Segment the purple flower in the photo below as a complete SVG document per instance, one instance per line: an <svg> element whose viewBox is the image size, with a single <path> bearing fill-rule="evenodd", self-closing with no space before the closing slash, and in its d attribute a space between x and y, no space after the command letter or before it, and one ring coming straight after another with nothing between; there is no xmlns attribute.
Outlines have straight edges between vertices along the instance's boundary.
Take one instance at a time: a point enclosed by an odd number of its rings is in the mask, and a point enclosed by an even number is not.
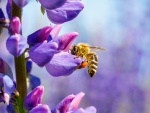
<svg viewBox="0 0 150 113"><path fill-rule="evenodd" d="M56 49L58 49L58 44L55 42L50 42L46 43L48 42L45 42L37 44L30 49L29 53L30 57L32 60L34 62L39 66L41 67L45 65L49 62L50 62L50 61L52 58L54 54L60 52Z"/></svg>
<svg viewBox="0 0 150 113"><path fill-rule="evenodd" d="M0 9L0 19L5 19L4 13L3 12L1 8Z"/></svg>
<svg viewBox="0 0 150 113"><path fill-rule="evenodd" d="M13 80L13 74L11 69L9 65L1 58L0 59L0 73L7 75Z"/></svg>
<svg viewBox="0 0 150 113"><path fill-rule="evenodd" d="M31 46L33 46L39 43L41 43L45 41L46 40L48 40L48 38L52 29L52 28L51 24L50 26L47 26L40 29L36 31L30 35L29 35L27 39L27 43Z"/></svg>
<svg viewBox="0 0 150 113"><path fill-rule="evenodd" d="M18 7L22 8L26 5L28 5L26 4L30 1L28 0L13 0L17 6L20 6Z"/></svg>
<svg viewBox="0 0 150 113"><path fill-rule="evenodd" d="M54 23L57 23L58 24L66 22L71 20L75 18L80 12L84 7L84 3L83 5L82 1L78 0L39 0L39 1L44 8L46 9L47 15L49 19L50 20Z"/></svg>
<svg viewBox="0 0 150 113"><path fill-rule="evenodd" d="M25 48L26 44L26 37L25 39L22 35L18 34L13 34L15 35L11 35L10 38L9 36L6 42L6 47L10 54L11 54L17 57L19 56L25 51L26 47Z"/></svg>
<svg viewBox="0 0 150 113"><path fill-rule="evenodd" d="M65 76L69 75L75 71L77 67L81 64L82 60L83 59L77 58L75 58L75 56L70 54L67 52L62 52L55 54L49 63L45 65L46 68L50 75L51 73L51 75L56 77L61 76Z"/></svg>
<svg viewBox="0 0 150 113"><path fill-rule="evenodd" d="M37 105L41 103L42 95L43 97L44 87L43 86L39 86L34 89L28 94L27 95L24 102L24 107L28 110L30 110L37 106Z"/></svg>
<svg viewBox="0 0 150 113"><path fill-rule="evenodd" d="M13 81L9 76L2 74L0 74L0 102L5 102L3 103L9 104L10 94L16 89L15 86L14 82Z"/></svg>
<svg viewBox="0 0 150 113"><path fill-rule="evenodd" d="M63 5L67 0L39 0L39 1L44 8L49 9L54 9L59 7Z"/></svg>
<svg viewBox="0 0 150 113"><path fill-rule="evenodd" d="M6 8L7 14L9 18L10 20L12 16L11 10L12 12L12 0L7 0L7 3Z"/></svg>
<svg viewBox="0 0 150 113"><path fill-rule="evenodd" d="M19 17L16 17L16 16L12 18L10 22L9 29L10 34L19 34L21 29L21 23Z"/></svg>
<svg viewBox="0 0 150 113"><path fill-rule="evenodd" d="M85 109L85 110L81 108L78 109L78 107L82 98L84 95L84 94L85 93L81 92L76 95L70 95L63 99L52 111L52 113L58 113L56 112L65 113L96 113L96 111L95 107L91 106Z"/></svg>
<svg viewBox="0 0 150 113"><path fill-rule="evenodd" d="M32 68L32 61L30 59L26 61L26 70L28 74L31 72Z"/></svg>
<svg viewBox="0 0 150 113"><path fill-rule="evenodd" d="M82 59L78 58L75 58L75 56L70 54L67 52L61 52L64 51L68 51L72 42L78 35L78 33L76 32L72 32L64 34L65 35L58 36L58 34L60 30L62 25L60 24L61 25L57 25L54 27L48 26L41 28L43 29L38 30L32 34L28 36L28 43L30 46L29 55L32 61L36 63L37 65L41 67L45 66L47 70L51 75L56 77L61 76L65 76L70 74L73 73L82 62Z"/></svg>
<svg viewBox="0 0 150 113"><path fill-rule="evenodd" d="M28 112L31 113L51 113L49 106L44 104L40 104L35 107L30 111Z"/></svg>

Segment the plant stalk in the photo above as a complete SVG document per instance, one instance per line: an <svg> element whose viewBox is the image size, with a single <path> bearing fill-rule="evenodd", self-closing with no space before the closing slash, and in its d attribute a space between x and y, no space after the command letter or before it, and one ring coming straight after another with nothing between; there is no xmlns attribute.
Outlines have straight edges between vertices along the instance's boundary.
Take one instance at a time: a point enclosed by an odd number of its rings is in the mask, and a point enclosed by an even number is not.
<svg viewBox="0 0 150 113"><path fill-rule="evenodd" d="M26 67L25 54L23 53L22 55L18 57L14 57L15 68L16 74L16 78L17 90L19 93L23 101L24 101L25 97L27 93L27 89L26 78ZM12 17L16 16L20 18L20 22L21 21L22 13L22 9L19 7L13 2L12 3ZM22 31L19 33L22 34Z"/></svg>

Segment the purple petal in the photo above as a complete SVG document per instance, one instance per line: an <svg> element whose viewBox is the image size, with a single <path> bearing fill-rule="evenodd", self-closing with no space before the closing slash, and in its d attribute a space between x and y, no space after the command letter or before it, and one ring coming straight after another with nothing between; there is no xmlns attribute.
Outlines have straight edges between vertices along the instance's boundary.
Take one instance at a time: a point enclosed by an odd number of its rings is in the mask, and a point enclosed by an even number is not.
<svg viewBox="0 0 150 113"><path fill-rule="evenodd" d="M9 104L10 96L8 93L4 93L4 99L6 104L8 105Z"/></svg>
<svg viewBox="0 0 150 113"><path fill-rule="evenodd" d="M16 35L12 35L7 39L6 44L7 50L13 55L17 57L21 55L24 51L26 47L25 48L26 42L26 37L25 39L22 35L18 34L14 34Z"/></svg>
<svg viewBox="0 0 150 113"><path fill-rule="evenodd" d="M30 86L32 90L36 88L37 86L41 85L41 81L40 78L39 78L35 76L30 74L29 76L30 78Z"/></svg>
<svg viewBox="0 0 150 113"><path fill-rule="evenodd" d="M57 48L60 50L68 51L72 42L78 35L78 33L76 32L71 32L66 34L65 34L53 39L54 42L57 42L59 47Z"/></svg>
<svg viewBox="0 0 150 113"><path fill-rule="evenodd" d="M0 9L0 18L5 19L4 13L3 12L1 8Z"/></svg>
<svg viewBox="0 0 150 113"><path fill-rule="evenodd" d="M77 94L71 103L69 107L69 111L73 111L77 109L79 105L81 100L85 94L82 92L81 92Z"/></svg>
<svg viewBox="0 0 150 113"><path fill-rule="evenodd" d="M11 14L12 8L12 0L8 0L7 3L6 8L7 14L10 20L12 17L12 12Z"/></svg>
<svg viewBox="0 0 150 113"><path fill-rule="evenodd" d="M17 6L20 6L18 7L22 8L26 5L28 5L26 4L30 1L28 0L13 0Z"/></svg>
<svg viewBox="0 0 150 113"><path fill-rule="evenodd" d="M70 54L67 52L61 52L59 53L54 55L52 59L49 63L45 65L46 68L50 75L51 73L51 75L56 77L60 76L64 76L69 75L75 71L77 67L81 64L82 60L79 58L75 58L75 56Z"/></svg>
<svg viewBox="0 0 150 113"><path fill-rule="evenodd" d="M64 5L59 8L53 9L55 10L45 10L47 11L47 15L50 21L54 22L52 23L56 23L58 24L66 22L71 20L75 18L80 12L84 7L83 3L81 1L75 0L70 0L70 1L68 0Z"/></svg>
<svg viewBox="0 0 150 113"><path fill-rule="evenodd" d="M32 69L32 61L30 59L26 61L26 67L27 73L30 73Z"/></svg>
<svg viewBox="0 0 150 113"><path fill-rule="evenodd" d="M21 23L19 17L16 17L16 16L12 18L10 22L9 29L11 34L19 34L21 29Z"/></svg>
<svg viewBox="0 0 150 113"><path fill-rule="evenodd" d="M39 86L37 87L28 94L27 95L24 102L24 107L28 110L30 110L35 107L39 104L41 103L42 98L44 90L44 87L43 86Z"/></svg>
<svg viewBox="0 0 150 113"><path fill-rule="evenodd" d="M13 81L9 76L5 75L3 78L4 88L4 92L8 94L12 94L10 93L14 92L15 88L16 90L15 85Z"/></svg>
<svg viewBox="0 0 150 113"><path fill-rule="evenodd" d="M50 109L48 105L43 105L41 104L35 107L30 111L28 112L31 113L51 113Z"/></svg>
<svg viewBox="0 0 150 113"><path fill-rule="evenodd" d="M54 26L51 32L50 33L50 39L47 41L51 41L50 40L57 37L60 30L62 26L62 24L57 24L59 25Z"/></svg>
<svg viewBox="0 0 150 113"><path fill-rule="evenodd" d="M11 104L7 105L7 108L6 109L8 113L16 113L16 111L13 105Z"/></svg>
<svg viewBox="0 0 150 113"><path fill-rule="evenodd" d="M9 65L1 58L0 59L0 73L2 73L9 76L13 81L13 74L11 69Z"/></svg>
<svg viewBox="0 0 150 113"><path fill-rule="evenodd" d="M97 111L95 107L93 106L89 106L91 107L87 107L85 110L85 113L96 113Z"/></svg>
<svg viewBox="0 0 150 113"><path fill-rule="evenodd" d="M34 45L38 43L42 43L43 41L47 40L52 29L52 28L51 24L50 26L47 26L40 29L36 31L30 35L29 35L27 39L27 43L30 45Z"/></svg>
<svg viewBox="0 0 150 113"><path fill-rule="evenodd" d="M76 110L70 113L87 113L83 110L85 109L80 108Z"/></svg>
<svg viewBox="0 0 150 113"><path fill-rule="evenodd" d="M56 113L56 111L59 111L61 113L66 113L68 110L70 104L75 97L74 95L69 95L61 101L56 107L53 111L52 109L52 112Z"/></svg>
<svg viewBox="0 0 150 113"><path fill-rule="evenodd" d="M50 61L52 58L54 54L60 52L56 49L58 48L58 44L56 42L52 42L46 43L48 42L43 42L43 43L35 45L35 46L30 49L29 53L31 60L37 64L37 65L42 67L43 66L50 62Z"/></svg>
<svg viewBox="0 0 150 113"><path fill-rule="evenodd" d="M49 10L57 8L63 5L67 0L39 0L39 1L44 8L47 9L51 9Z"/></svg>

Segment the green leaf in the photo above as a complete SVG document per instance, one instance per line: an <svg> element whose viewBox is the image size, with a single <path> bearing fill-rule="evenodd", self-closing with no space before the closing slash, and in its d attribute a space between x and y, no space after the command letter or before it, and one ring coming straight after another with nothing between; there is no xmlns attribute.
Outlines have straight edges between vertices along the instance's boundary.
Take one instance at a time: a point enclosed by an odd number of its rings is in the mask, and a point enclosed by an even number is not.
<svg viewBox="0 0 150 113"><path fill-rule="evenodd" d="M35 1L38 2L38 0Z"/></svg>
<svg viewBox="0 0 150 113"><path fill-rule="evenodd" d="M41 6L41 11L44 16L45 10L45 8Z"/></svg>

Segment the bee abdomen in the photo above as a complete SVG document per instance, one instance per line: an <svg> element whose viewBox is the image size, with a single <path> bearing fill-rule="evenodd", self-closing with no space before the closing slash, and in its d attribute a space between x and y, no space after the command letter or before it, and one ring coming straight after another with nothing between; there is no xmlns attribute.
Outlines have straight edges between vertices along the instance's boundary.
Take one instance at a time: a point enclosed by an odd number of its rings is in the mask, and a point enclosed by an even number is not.
<svg viewBox="0 0 150 113"><path fill-rule="evenodd" d="M88 66L88 73L92 78L96 73L98 67L96 66L98 65L93 64L89 65Z"/></svg>

